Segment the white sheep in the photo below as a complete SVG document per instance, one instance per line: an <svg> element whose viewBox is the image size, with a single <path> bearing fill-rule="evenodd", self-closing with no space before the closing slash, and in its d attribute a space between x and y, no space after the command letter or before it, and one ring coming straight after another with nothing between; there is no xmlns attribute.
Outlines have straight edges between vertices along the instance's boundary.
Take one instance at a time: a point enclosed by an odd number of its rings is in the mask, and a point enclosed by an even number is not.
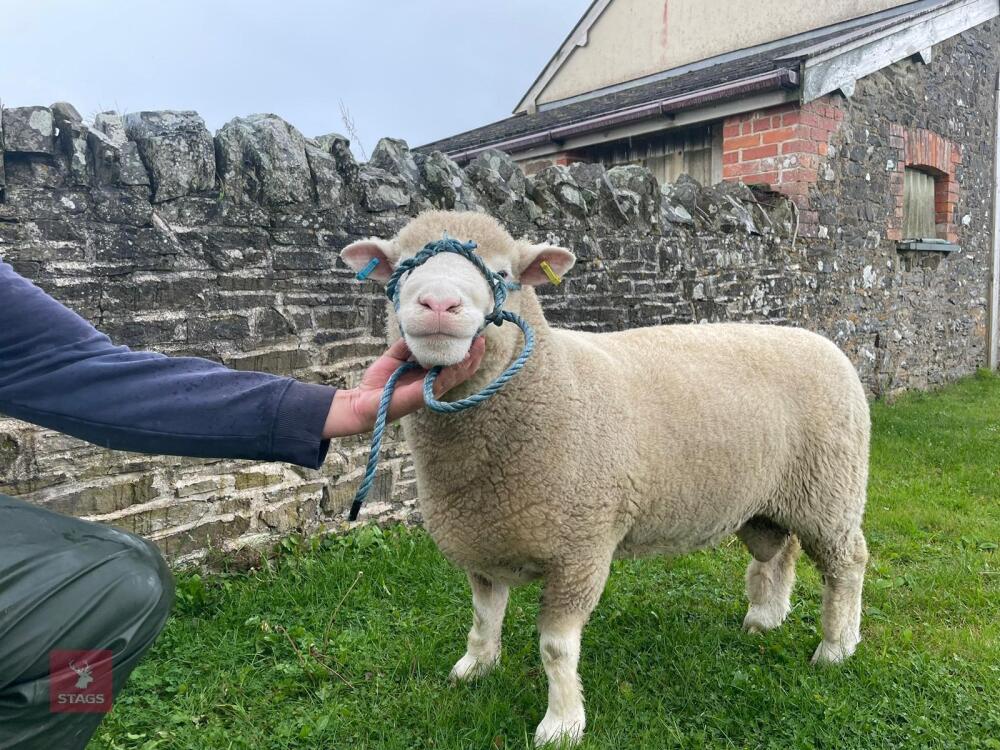
<svg viewBox="0 0 1000 750"><path fill-rule="evenodd" d="M821 641L812 662L839 662L853 653L860 639L861 592L867 552L861 526L866 494L870 417L864 392L851 362L828 339L800 329L746 324L672 325L597 334L549 328L532 287L547 282L541 260L563 275L576 261L567 249L516 241L493 219L483 214L438 212L419 214L392 240L371 239L350 244L341 255L356 270L378 257L375 278L385 282L395 264L443 235L478 242L478 252L490 268L522 283L523 290L511 293L505 308L524 317L536 330L537 348L522 372L486 404L452 416L424 410L402 420L415 465L420 507L427 529L444 555L469 574L474 614L466 652L452 669L451 678L461 681L487 673L498 662L508 587L542 577L544 584L539 622L540 652L549 683L549 707L535 734L535 744L580 739L586 721L577 668L582 628L600 598L613 557L679 554L716 544L735 532L754 556L745 575L750 605L742 626L752 633L776 628L787 615L800 543L824 575ZM443 252L403 277L398 318L411 351L424 367L460 361L493 305L485 279L466 258ZM516 325L488 326L487 351L477 376L447 395L450 401L481 390L519 353L523 342ZM389 337L397 338L397 319L390 304Z"/></svg>

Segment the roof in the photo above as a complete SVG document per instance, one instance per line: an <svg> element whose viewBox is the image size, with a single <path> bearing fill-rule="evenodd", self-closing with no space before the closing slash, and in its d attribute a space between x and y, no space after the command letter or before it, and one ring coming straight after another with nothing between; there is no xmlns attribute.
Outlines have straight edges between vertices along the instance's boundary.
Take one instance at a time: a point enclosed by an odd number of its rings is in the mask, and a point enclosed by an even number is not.
<svg viewBox="0 0 1000 750"><path fill-rule="evenodd" d="M491 124L422 146L417 150L424 151L438 150L448 153L454 153L577 122L597 116L683 94L695 92L757 75L791 67L787 61L779 63L773 53L766 53L753 58L736 60L636 87L530 114L520 113ZM791 53L793 49L787 48L785 54Z"/></svg>
<svg viewBox="0 0 1000 750"><path fill-rule="evenodd" d="M949 6L970 4L971 0L921 0L913 3L822 29L687 65L650 77L658 79L643 83L622 84L591 96L575 97L561 104L551 103L533 114L519 113L490 124L421 146L416 150L424 152L439 150L453 156L470 157L470 153L494 146L516 151L538 142L528 144L528 137L538 134L560 135L556 129L580 131L587 122L607 129L611 114L657 116L668 110L653 111L649 104L671 104L670 111L703 103L696 93L717 94L709 100L738 98L768 86L775 88L796 88L801 65L810 57L823 55L840 46L856 48L861 40L883 36L887 31Z"/></svg>

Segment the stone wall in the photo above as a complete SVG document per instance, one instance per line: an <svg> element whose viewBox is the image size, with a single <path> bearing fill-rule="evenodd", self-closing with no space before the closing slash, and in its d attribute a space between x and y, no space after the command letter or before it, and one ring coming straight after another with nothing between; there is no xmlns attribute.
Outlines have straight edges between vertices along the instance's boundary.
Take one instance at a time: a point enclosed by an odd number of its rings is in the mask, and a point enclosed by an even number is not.
<svg viewBox="0 0 1000 750"><path fill-rule="evenodd" d="M865 373L866 384L877 394L939 385L986 364L989 289L993 222L996 91L1000 24L995 20L936 45L929 65L916 56L859 80L852 97L837 104L844 114L840 127L830 136L831 152L819 165L817 182L810 188L801 218L815 250L809 265L816 270L817 285L810 313L816 328L829 333ZM897 248L903 169L907 164L940 166L938 184L946 193L937 205L938 236L956 242L958 253L901 252ZM930 141L950 149L948 156L921 156L919 144Z"/></svg>
<svg viewBox="0 0 1000 750"><path fill-rule="evenodd" d="M905 388L936 386L985 362L992 235L998 31L1000 24L993 20L935 46L930 64L918 54L858 81L850 99L836 92L806 104L792 103L726 118L723 131L723 177L766 185L796 201L798 232L811 249L804 266L818 282L802 323L827 333L854 359L870 391L880 396ZM904 170L911 166L934 175L936 236L959 246L956 253L899 251L896 243L903 238Z"/></svg>
<svg viewBox="0 0 1000 750"><path fill-rule="evenodd" d="M234 119L213 136L194 112L140 112L122 118L110 112L85 125L69 104L4 110L0 180L0 257L121 343L173 354L204 356L237 368L288 374L310 381L349 386L383 346L385 311L379 288L355 282L337 255L354 238L390 235L418 211L432 207L489 211L515 233L571 246L581 260L562 286L544 290L544 308L555 325L601 331L653 324L732 320L802 325L826 333L848 352L872 395L940 383L984 364L986 286L989 276L989 159L993 100L982 73L961 67L961 56L977 54L976 38L956 44L957 67L916 69L904 63L859 84L855 98L837 103L845 115L821 167L824 177L812 187L814 229L803 232L803 209L779 194L730 182L706 189L687 179L661 186L639 167L554 166L527 178L504 153L487 152L462 169L441 154L411 154L400 140L382 139L368 164L357 164L340 135L308 139L274 114ZM202 560L212 550L256 549L293 530L312 531L340 526L360 475L368 441L358 438L337 442L320 472L270 463L192 460L110 452L0 417L0 490L58 510L122 526L155 539L175 562ZM886 168L890 118L946 133L967 154L957 172L959 198L961 254L903 257L885 235L894 204ZM414 518L413 471L394 427L368 508L369 518ZM903 104L912 95L933 95L940 123L920 107Z"/></svg>

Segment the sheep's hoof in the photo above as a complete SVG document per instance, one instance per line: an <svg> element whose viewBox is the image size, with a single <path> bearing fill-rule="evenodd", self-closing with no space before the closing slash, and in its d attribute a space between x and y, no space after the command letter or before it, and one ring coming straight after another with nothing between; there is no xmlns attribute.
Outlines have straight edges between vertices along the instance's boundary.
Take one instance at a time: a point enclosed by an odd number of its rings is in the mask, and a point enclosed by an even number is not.
<svg viewBox="0 0 1000 750"><path fill-rule="evenodd" d="M812 665L829 665L842 663L854 653L857 645L857 641L853 640L845 642L831 642L824 640L818 646L811 660Z"/></svg>
<svg viewBox="0 0 1000 750"><path fill-rule="evenodd" d="M743 621L743 630L749 633L758 634L777 628L783 623L790 609L786 607L762 605L751 605Z"/></svg>
<svg viewBox="0 0 1000 750"><path fill-rule="evenodd" d="M449 680L453 683L473 680L489 673L495 668L499 661L499 652L493 657L479 657L466 653L454 666L449 675Z"/></svg>
<svg viewBox="0 0 1000 750"><path fill-rule="evenodd" d="M536 747L550 746L563 747L570 747L579 743L583 735L585 724L585 718L582 714L577 718L566 719L554 716L548 711L537 728L534 737L534 743Z"/></svg>

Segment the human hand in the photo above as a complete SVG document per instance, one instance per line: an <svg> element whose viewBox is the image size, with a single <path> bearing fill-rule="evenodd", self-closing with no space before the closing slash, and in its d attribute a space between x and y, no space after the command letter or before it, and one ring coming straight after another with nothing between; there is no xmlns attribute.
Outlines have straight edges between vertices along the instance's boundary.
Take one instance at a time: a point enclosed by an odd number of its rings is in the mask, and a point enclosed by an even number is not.
<svg viewBox="0 0 1000 750"><path fill-rule="evenodd" d="M385 384L398 367L409 359L411 353L402 337L366 370L359 385L351 389L339 389L335 395L322 433L325 439L367 432L372 429ZM398 381L389 405L388 420L393 420L424 407L423 380L428 372L420 367L404 374ZM485 351L485 338L477 336L464 360L458 364L444 368L434 382L434 393L437 398L473 375L478 369Z"/></svg>

